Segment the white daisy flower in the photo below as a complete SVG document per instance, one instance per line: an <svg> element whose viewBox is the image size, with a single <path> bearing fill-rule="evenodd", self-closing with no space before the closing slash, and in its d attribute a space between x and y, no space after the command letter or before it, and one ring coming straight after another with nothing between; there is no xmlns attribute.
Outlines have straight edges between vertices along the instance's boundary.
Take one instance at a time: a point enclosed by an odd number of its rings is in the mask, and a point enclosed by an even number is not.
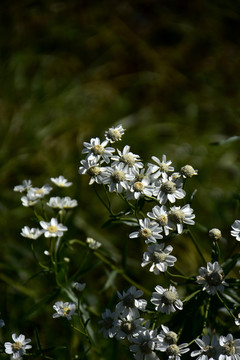
<svg viewBox="0 0 240 360"><path fill-rule="evenodd" d="M128 190L129 186L129 181L131 181L134 179L134 175L129 173L127 173L123 170L124 166L124 164L120 164L113 167L115 168L109 167L105 168L105 170L103 174L103 178L102 183L108 185L110 193L111 192L123 193L123 190Z"/></svg>
<svg viewBox="0 0 240 360"><path fill-rule="evenodd" d="M68 180L63 177L65 176L60 175L59 177L55 178L50 178L53 183L59 187L68 187L72 185L72 182L68 182Z"/></svg>
<svg viewBox="0 0 240 360"><path fill-rule="evenodd" d="M172 252L173 248L170 244L164 250L165 243L161 243L163 244L152 244L148 246L147 250L148 251L143 254L143 261L141 265L143 267L151 263L152 263L151 267L150 267L149 271L155 273L153 274L157 275L161 272L166 272L168 267L172 267L177 260L176 256L168 255Z"/></svg>
<svg viewBox="0 0 240 360"><path fill-rule="evenodd" d="M170 208L170 210L168 214L169 218L169 224L172 228L176 228L179 234L183 232L183 224L194 225L195 223L193 219L195 218L195 214L193 214L193 210L188 203L182 207L178 206L174 206Z"/></svg>
<svg viewBox="0 0 240 360"><path fill-rule="evenodd" d="M153 207L152 212L148 212L147 215L150 218L157 222L162 228L166 236L169 235L169 230L173 230L174 229L170 226L169 221L168 214L166 206L162 205L161 207L157 205Z"/></svg>
<svg viewBox="0 0 240 360"><path fill-rule="evenodd" d="M151 181L147 178L143 178L143 179L138 181L134 181L129 188L129 192L127 194L127 198L130 199L139 199L140 197L147 196L151 197L153 193L153 186L149 184L150 182Z"/></svg>
<svg viewBox="0 0 240 360"><path fill-rule="evenodd" d="M103 333L104 338L112 338L116 335L117 331L117 327L115 326L117 318L117 314L114 312L112 312L108 309L107 308L103 314L102 312L102 320L99 321L99 325L100 324L104 326L100 329L100 332L104 332Z"/></svg>
<svg viewBox="0 0 240 360"><path fill-rule="evenodd" d="M115 149L111 147L107 147L108 141L109 140L106 140L101 143L99 138L97 137L95 138L90 139L90 143L84 142L83 144L85 148L82 151L83 154L87 154L87 155L86 159L92 161L98 162L101 158L104 162L109 163L113 153Z"/></svg>
<svg viewBox="0 0 240 360"><path fill-rule="evenodd" d="M69 209L77 206L78 204L77 200L69 198L71 197L67 197L69 196L63 198L57 197L51 197L47 203L48 206L53 208L60 209Z"/></svg>
<svg viewBox="0 0 240 360"><path fill-rule="evenodd" d="M136 317L140 317L139 310L140 310L144 311L146 307L147 303L147 301L143 299L139 299L143 294L143 290L137 290L135 286L131 286L127 291L123 291L122 295L118 290L117 293L120 300L120 301L116 306L116 312L122 315L122 317L126 317L129 313Z"/></svg>
<svg viewBox="0 0 240 360"><path fill-rule="evenodd" d="M149 329L140 331L132 337L131 341L136 344L129 346L130 351L135 353L134 355L135 359L140 360L159 360L159 358L154 350L155 350L158 341L156 336L157 334L157 330L147 330Z"/></svg>
<svg viewBox="0 0 240 360"><path fill-rule="evenodd" d="M153 174L153 178L156 179L157 179L163 174L174 171L174 167L171 166L172 162L173 161L166 161L166 154L162 155L162 161L158 158L154 156L152 156L152 158L156 164L148 163L149 171Z"/></svg>
<svg viewBox="0 0 240 360"><path fill-rule="evenodd" d="M219 341L219 342L221 346L221 354L220 354L218 359L221 360L240 360L240 339L235 339L234 341L232 334L228 334L225 338L225 336L220 336Z"/></svg>
<svg viewBox="0 0 240 360"><path fill-rule="evenodd" d="M162 232L162 229L157 222L151 222L150 219L146 218L143 220L141 219L139 220L140 228L138 231L132 232L129 236L129 238L140 238L144 240L146 244L151 242L156 243L157 241L157 239L161 239L164 237L159 233Z"/></svg>
<svg viewBox="0 0 240 360"><path fill-rule="evenodd" d="M40 188L36 187L32 187L28 190L27 195L27 197L32 198L30 197L35 197L36 199L40 199L51 192L52 188L50 185L46 184Z"/></svg>
<svg viewBox="0 0 240 360"><path fill-rule="evenodd" d="M178 340L178 336L175 332L171 331L170 331L168 327L164 325L161 325L162 329L159 335L157 335L157 337L159 342L158 349L160 344L161 345L163 349L163 345L166 349L169 345L173 344L176 344Z"/></svg>
<svg viewBox="0 0 240 360"><path fill-rule="evenodd" d="M12 334L12 338L14 342L15 343L6 342L4 343L5 349L5 353L12 355L13 360L14 359L18 359L23 355L25 354L28 349L32 348L32 346L31 345L27 345L31 342L31 339L25 339L25 336L22 334L21 333L18 337L16 334Z"/></svg>
<svg viewBox="0 0 240 360"><path fill-rule="evenodd" d="M199 270L200 275L197 278L196 282L203 285L203 290L207 292L208 294L212 295L216 294L217 291L223 292L224 290L224 286L227 286L227 284L224 280L224 276L223 269L219 266L218 262L214 262L213 264L209 262L207 264L207 268L203 267L200 267Z"/></svg>
<svg viewBox="0 0 240 360"><path fill-rule="evenodd" d="M155 310L163 313L170 314L170 312L174 312L177 310L175 309L182 310L183 308L183 304L181 300L180 300L176 289L174 286L170 285L169 289L166 289L159 285L155 287L156 292L153 292L152 297L150 301L155 305Z"/></svg>
<svg viewBox="0 0 240 360"><path fill-rule="evenodd" d="M190 178L195 175L198 175L198 170L196 170L190 165L186 165L182 167L181 166L180 174L185 178Z"/></svg>
<svg viewBox="0 0 240 360"><path fill-rule="evenodd" d="M139 155L134 154L131 152L130 151L130 146L128 145L124 146L122 153L119 149L117 149L118 155L112 156L111 160L112 159L113 160L112 167L115 167L116 165L123 164L123 171L131 173L133 173L134 170L143 168L143 164L140 160L140 159Z"/></svg>
<svg viewBox="0 0 240 360"><path fill-rule="evenodd" d="M20 185L15 186L13 190L17 192L21 192L21 193L25 191L28 191L32 186L31 180L23 180L23 183Z"/></svg>
<svg viewBox="0 0 240 360"><path fill-rule="evenodd" d="M142 326L144 319L134 315L135 314L130 313L125 317L124 317L120 315L120 318L116 320L116 329L117 327L116 339L123 339L128 338L128 340L131 340L132 336L133 336L138 332L141 330L145 330L146 328L146 324L145 327Z"/></svg>
<svg viewBox="0 0 240 360"><path fill-rule="evenodd" d="M182 181L178 181L181 179L177 178L176 180L171 177L168 177L167 174L163 173L162 178L159 183L159 186L156 186L157 196L157 198L162 206L163 205L168 201L172 203L174 203L177 199L181 199L185 197L186 193L182 188Z"/></svg>
<svg viewBox="0 0 240 360"><path fill-rule="evenodd" d="M106 132L105 130L105 136L106 140L111 141L109 142L113 143L117 141L120 141L122 136L124 133L125 129L123 129L122 125L117 125L119 126L109 128Z"/></svg>
<svg viewBox="0 0 240 360"><path fill-rule="evenodd" d="M87 237L86 241L90 249L95 250L102 246L103 245L99 242L90 237Z"/></svg>
<svg viewBox="0 0 240 360"><path fill-rule="evenodd" d="M187 347L189 345L186 343L184 343L180 345L174 344L172 344L166 347L166 348L162 345L159 346L160 351L166 351L167 357L168 355L168 360L181 360L181 355L189 351L191 349Z"/></svg>
<svg viewBox="0 0 240 360"><path fill-rule="evenodd" d="M239 312L236 319L235 317L235 324L238 326L240 326L240 314Z"/></svg>
<svg viewBox="0 0 240 360"><path fill-rule="evenodd" d="M233 230L231 231L231 235L234 237L236 237L236 240L239 241L240 241L240 220L235 220L233 224L231 226Z"/></svg>
<svg viewBox="0 0 240 360"><path fill-rule="evenodd" d="M198 345L200 349L192 351L190 355L193 357L198 356L196 360L213 360L217 359L217 356L219 352L219 342L215 334L213 336L210 343L210 339L208 335L203 335L201 340L200 338L195 339L195 343Z"/></svg>
<svg viewBox="0 0 240 360"><path fill-rule="evenodd" d="M40 224L44 230L44 236L48 238L51 237L59 237L63 236L63 232L68 230L69 229L65 226L59 223L58 222L56 218L53 218L49 221L51 222L40 221Z"/></svg>
<svg viewBox="0 0 240 360"><path fill-rule="evenodd" d="M91 185L95 182L99 184L103 183L102 182L102 174L105 169L105 168L100 166L95 160L94 160L85 159L80 161L81 166L79 168L79 174L88 174L90 177L89 185Z"/></svg>
<svg viewBox="0 0 240 360"><path fill-rule="evenodd" d="M27 196L23 196L21 197L22 205L26 207L31 207L35 205L39 200L39 198L38 198L33 194L29 194L28 192Z"/></svg>
<svg viewBox="0 0 240 360"><path fill-rule="evenodd" d="M24 237L31 239L36 239L41 236L44 232L44 230L41 230L37 228L31 228L31 230L28 226L24 226L21 230L21 233L20 234Z"/></svg>
<svg viewBox="0 0 240 360"><path fill-rule="evenodd" d="M57 312L52 315L53 318L64 317L65 317L69 320L71 320L71 317L78 314L75 312L76 308L76 303L74 302L68 302L58 301L53 305L53 309Z"/></svg>

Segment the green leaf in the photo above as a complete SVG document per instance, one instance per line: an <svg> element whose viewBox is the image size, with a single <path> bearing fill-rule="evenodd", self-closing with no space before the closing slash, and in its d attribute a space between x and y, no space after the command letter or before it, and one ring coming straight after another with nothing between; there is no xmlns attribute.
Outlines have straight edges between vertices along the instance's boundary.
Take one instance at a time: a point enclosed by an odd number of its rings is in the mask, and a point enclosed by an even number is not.
<svg viewBox="0 0 240 360"><path fill-rule="evenodd" d="M224 272L225 277L232 269L233 269L237 262L240 257L240 254L235 254L234 256L228 259L221 265Z"/></svg>

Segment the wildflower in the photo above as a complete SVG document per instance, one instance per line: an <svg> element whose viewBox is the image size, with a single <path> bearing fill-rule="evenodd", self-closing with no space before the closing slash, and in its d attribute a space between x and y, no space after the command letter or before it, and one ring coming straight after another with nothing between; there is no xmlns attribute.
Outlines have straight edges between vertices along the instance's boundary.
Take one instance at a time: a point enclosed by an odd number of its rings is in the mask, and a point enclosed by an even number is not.
<svg viewBox="0 0 240 360"><path fill-rule="evenodd" d="M158 347L159 349L159 345L164 346L165 348L172 344L176 344L178 339L178 337L176 333L172 331L170 331L168 327L164 325L161 325L162 329L159 335L157 335L157 336L159 343Z"/></svg>
<svg viewBox="0 0 240 360"><path fill-rule="evenodd" d="M131 313L129 313L126 317L120 316L120 318L116 320L116 329L117 327L116 339L123 339L128 338L129 340L137 333L141 330L145 330L147 328L142 326L144 319L137 316Z"/></svg>
<svg viewBox="0 0 240 360"><path fill-rule="evenodd" d="M99 184L103 183L102 182L102 174L105 168L100 166L95 160L94 160L85 159L80 161L81 166L79 168L79 173L82 174L88 174L90 177L89 185L91 185L95 182Z"/></svg>
<svg viewBox="0 0 240 360"><path fill-rule="evenodd" d="M105 138L111 142L112 143L116 142L117 141L121 140L122 135L124 134L124 130L122 126L123 125L118 125L118 126L110 128L106 131L105 132Z"/></svg>
<svg viewBox="0 0 240 360"><path fill-rule="evenodd" d="M166 173L162 173L162 179L160 180L159 187L157 187L156 186L157 198L162 206L163 205L167 202L168 199L171 203L175 203L176 199L181 199L185 197L186 193L182 188L182 183L178 177L176 180L170 177L168 177Z"/></svg>
<svg viewBox="0 0 240 360"><path fill-rule="evenodd" d="M63 232L68 230L69 229L65 226L59 223L58 223L57 219L53 218L52 218L49 223L44 221L40 221L40 224L44 230L44 236L48 238L49 237L59 237L63 236Z"/></svg>
<svg viewBox="0 0 240 360"><path fill-rule="evenodd" d="M60 209L69 209L77 206L78 205L77 200L69 198L71 197L67 197L69 196L63 198L57 197L51 197L47 203L48 206L53 208Z"/></svg>
<svg viewBox="0 0 240 360"><path fill-rule="evenodd" d="M224 276L222 268L219 265L217 261L213 263L213 264L209 262L207 264L207 268L203 267L200 267L199 270L200 275L198 276L197 277L197 283L202 284L204 285L203 290L207 292L208 294L213 295L218 291L223 292L224 288L224 284L226 286L227 284L224 280Z"/></svg>
<svg viewBox="0 0 240 360"><path fill-rule="evenodd" d="M99 242L90 237L87 237L86 241L90 249L95 250L102 246L103 245Z"/></svg>
<svg viewBox="0 0 240 360"><path fill-rule="evenodd" d="M150 301L155 305L155 310L163 313L170 314L170 312L174 312L177 310L175 309L182 310L183 308L183 304L181 300L180 300L176 289L174 286L170 285L169 289L166 289L159 285L155 287L156 292L153 292L152 297Z"/></svg>
<svg viewBox="0 0 240 360"><path fill-rule="evenodd" d="M84 142L83 144L85 148L82 151L82 153L87 154L87 155L86 159L98 162L101 159L107 163L109 163L113 152L115 151L115 149L111 147L106 147L107 143L108 145L108 140L106 140L101 143L99 138L97 137L95 138L91 138L90 143Z"/></svg>
<svg viewBox="0 0 240 360"><path fill-rule="evenodd" d="M148 211L147 216L157 222L162 228L163 229L166 236L169 235L169 230L173 230L172 229L169 224L169 220L166 206L162 205L161 207L157 205L153 207L152 212L149 212Z"/></svg>
<svg viewBox="0 0 240 360"><path fill-rule="evenodd" d="M210 239L214 240L212 241L217 241L221 239L222 235L220 230L216 228L212 228L214 229L209 230L209 235Z"/></svg>
<svg viewBox="0 0 240 360"><path fill-rule="evenodd" d="M166 351L166 353L168 356L168 360L179 360L181 359L181 355L189 351L191 349L187 347L189 345L186 343L184 343L180 345L178 345L174 343L174 344L169 345L166 347L165 347L161 345L160 344L160 348L159 346L160 351Z"/></svg>
<svg viewBox="0 0 240 360"><path fill-rule="evenodd" d="M65 317L69 320L71 320L71 317L78 314L75 312L76 308L76 303L74 302L68 302L58 301L53 305L53 309L57 312L52 315L53 318L64 317Z"/></svg>
<svg viewBox="0 0 240 360"><path fill-rule="evenodd" d="M233 230L231 231L231 235L234 237L236 237L236 240L239 241L240 241L240 220L235 220L233 224L231 226Z"/></svg>
<svg viewBox="0 0 240 360"><path fill-rule="evenodd" d="M25 191L28 191L32 186L31 180L23 180L23 181L22 185L19 185L15 186L13 190L17 192L21 192L21 193Z"/></svg>
<svg viewBox="0 0 240 360"><path fill-rule="evenodd" d="M103 334L104 338L111 337L109 338L113 338L116 335L117 331L117 329L115 325L117 317L117 314L114 312L112 312L108 309L107 308L103 314L102 312L102 320L99 321L99 324L101 324L104 326L99 330L104 333Z"/></svg>
<svg viewBox="0 0 240 360"><path fill-rule="evenodd" d="M53 183L59 187L68 187L72 185L72 182L68 182L68 180L63 177L65 176L60 175L59 177L55 178L50 178Z"/></svg>
<svg viewBox="0 0 240 360"><path fill-rule="evenodd" d="M44 232L44 230L41 230L37 228L31 228L31 230L28 226L24 226L21 231L21 235L24 237L31 239L36 239L41 236Z"/></svg>
<svg viewBox="0 0 240 360"><path fill-rule="evenodd" d="M139 222L140 226L140 230L133 232L128 236L131 238L140 238L144 240L146 244L151 242L156 243L157 241L157 239L162 239L163 236L159 233L162 232L162 228L155 222L151 222L150 219L146 218L144 220L140 219Z"/></svg>
<svg viewBox="0 0 240 360"><path fill-rule="evenodd" d="M74 282L72 285L73 288L80 292L84 290L86 286L86 283L84 283Z"/></svg>
<svg viewBox="0 0 240 360"><path fill-rule="evenodd" d="M155 273L153 274L157 275L161 272L165 272L167 270L168 266L170 267L174 266L174 264L177 260L176 256L168 255L172 252L173 248L170 244L164 250L165 243L161 243L163 244L152 244L148 246L147 250L148 251L143 254L143 261L141 265L143 267L149 264L149 263L153 263L152 264L149 271Z"/></svg>
<svg viewBox="0 0 240 360"><path fill-rule="evenodd" d="M149 171L153 174L153 178L155 179L159 178L162 174L166 174L166 173L174 171L174 167L170 166L172 163L172 161L166 161L166 155L162 155L162 161L160 161L160 159L154 156L152 156L152 158L157 165L150 163L148 163Z"/></svg>
<svg viewBox="0 0 240 360"><path fill-rule="evenodd" d="M120 314L121 312L122 317L126 317L130 312L133 316L140 317L139 310L145 310L147 303L147 301L143 299L139 299L139 297L143 295L143 291L142 290L138 290L134 287L136 286L131 286L127 291L123 291L123 295L118 291L117 293L120 300L121 300L116 306L116 312Z"/></svg>
<svg viewBox="0 0 240 360"><path fill-rule="evenodd" d="M4 343L5 349L5 353L12 355L13 360L14 359L18 359L23 355L25 354L28 349L32 348L32 346L31 345L27 345L31 342L31 339L25 339L25 336L22 334L21 333L18 337L15 333L13 335L12 333L12 338L14 342L15 343L6 342Z"/></svg>
<svg viewBox="0 0 240 360"><path fill-rule="evenodd" d="M190 178L195 175L198 175L198 170L194 170L194 168L190 165L186 165L182 167L180 171L181 175L185 178Z"/></svg>
<svg viewBox="0 0 240 360"><path fill-rule="evenodd" d="M122 163L117 165L113 168L109 167L105 168L105 170L103 174L103 178L102 183L104 184L108 184L109 190L111 192L123 193L122 192L123 190L127 190L129 188L129 184L128 182L133 180L134 179L134 175L129 173L127 173L123 170L124 166Z"/></svg>
<svg viewBox="0 0 240 360"><path fill-rule="evenodd" d="M238 326L240 326L240 314L239 312L236 319L235 317L235 324Z"/></svg>
<svg viewBox="0 0 240 360"><path fill-rule="evenodd" d="M149 330L148 329L140 331L132 337L131 341L136 344L130 346L130 351L135 353L134 356L137 360L159 360L158 356L156 354L155 349L158 341L156 335L157 330Z"/></svg>
<svg viewBox="0 0 240 360"><path fill-rule="evenodd" d="M188 203L182 207L178 206L174 206L170 208L169 214L169 219L170 219L169 224L172 228L176 227L179 234L183 232L183 224L193 225L195 224L194 220L195 216L193 213L193 210Z"/></svg>
<svg viewBox="0 0 240 360"><path fill-rule="evenodd" d="M240 339L235 339L234 341L232 334L229 334L225 337L220 335L219 342L221 346L221 354L220 354L218 359L221 360L240 360Z"/></svg>
<svg viewBox="0 0 240 360"><path fill-rule="evenodd" d="M140 180L135 181L137 179L134 179L134 182L131 185L129 189L129 194L128 192L127 197L128 199L135 198L133 199L138 199L143 196L152 196L153 192L153 187L154 186L150 185L150 179L146 177L145 177Z"/></svg>
<svg viewBox="0 0 240 360"><path fill-rule="evenodd" d="M39 200L35 195L28 194L27 196L23 196L21 197L22 205L26 207L30 207L35 205Z"/></svg>
<svg viewBox="0 0 240 360"><path fill-rule="evenodd" d="M123 149L122 153L121 151L117 149L118 155L112 156L113 164L112 162L112 167L115 167L116 165L123 164L123 168L122 170L126 172L132 173L134 170L143 168L143 164L140 160L140 159L139 155L134 154L131 152L130 151L130 146L128 145L126 145Z"/></svg>
<svg viewBox="0 0 240 360"><path fill-rule="evenodd" d="M219 343L217 338L215 334L213 336L210 343L210 339L208 335L203 335L202 339L196 338L198 339L195 339L196 344L198 345L200 349L192 351L190 355L193 357L198 356L196 360L213 360L217 359L217 355L219 351Z"/></svg>
<svg viewBox="0 0 240 360"><path fill-rule="evenodd" d="M36 187L32 187L28 190L27 195L27 197L32 198L30 197L35 197L36 199L40 199L51 192L52 188L50 185L46 184L40 188Z"/></svg>

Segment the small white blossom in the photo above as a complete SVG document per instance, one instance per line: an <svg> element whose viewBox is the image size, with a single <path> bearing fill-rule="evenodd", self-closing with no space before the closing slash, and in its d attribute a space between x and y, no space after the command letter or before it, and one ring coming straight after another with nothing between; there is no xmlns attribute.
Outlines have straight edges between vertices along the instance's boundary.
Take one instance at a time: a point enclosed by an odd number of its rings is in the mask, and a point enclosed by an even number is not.
<svg viewBox="0 0 240 360"><path fill-rule="evenodd" d="M232 334L228 334L225 338L225 336L220 336L219 341L219 342L221 346L221 354L220 354L218 359L221 360L240 360L240 339L235 339L234 341Z"/></svg>
<svg viewBox="0 0 240 360"><path fill-rule="evenodd" d="M94 160L85 159L80 161L81 166L79 168L79 174L86 174L90 176L89 186L90 185L91 185L95 182L99 184L101 184L103 179L102 174L105 169L105 168L100 166L95 160Z"/></svg>
<svg viewBox="0 0 240 360"><path fill-rule="evenodd" d="M41 230L37 228L31 228L31 230L28 226L24 226L21 231L21 235L24 237L31 239L36 239L41 236L44 232L44 230Z"/></svg>
<svg viewBox="0 0 240 360"><path fill-rule="evenodd" d="M199 270L200 275L198 276L197 277L197 283L204 285L202 289L208 293L208 294L212 295L216 294L217 291L223 292L224 290L224 284L226 287L227 283L224 280L224 276L223 271L218 262L214 262L213 264L209 262L207 264L207 268L203 267L200 267Z"/></svg>
<svg viewBox="0 0 240 360"><path fill-rule="evenodd" d="M82 153L87 155L86 159L92 161L98 162L101 159L107 163L109 163L113 153L115 149L111 147L107 147L108 141L109 140L106 140L101 143L99 138L98 137L90 139L90 143L84 142L83 144L85 148L82 151Z"/></svg>
<svg viewBox="0 0 240 360"><path fill-rule="evenodd" d="M17 192L21 192L21 193L25 191L28 191L32 186L31 180L23 180L23 181L22 185L19 185L15 186L13 190Z"/></svg>
<svg viewBox="0 0 240 360"><path fill-rule="evenodd" d="M117 293L120 300L120 301L116 306L116 312L122 315L122 317L126 317L130 312L133 316L139 317L140 316L139 311L140 310L144 311L146 307L147 303L147 301L143 299L139 299L139 297L143 295L143 291L142 290L138 290L134 287L136 286L131 286L127 291L123 291L123 295L118 291Z"/></svg>
<svg viewBox="0 0 240 360"><path fill-rule="evenodd" d="M231 226L233 230L231 231L231 235L236 238L237 241L240 241L240 220L235 220L233 224Z"/></svg>
<svg viewBox="0 0 240 360"><path fill-rule="evenodd" d="M58 223L57 219L53 218L49 221L51 222L40 221L40 224L44 230L44 236L48 238L51 237L59 237L63 236L63 232L68 230L69 229L65 226L59 223Z"/></svg>
<svg viewBox="0 0 240 360"><path fill-rule="evenodd" d="M68 302L58 301L53 305L53 309L57 312L52 315L53 318L64 317L65 317L69 320L71 320L71 317L78 314L75 312L76 308L76 303L74 302Z"/></svg>
<svg viewBox="0 0 240 360"><path fill-rule="evenodd" d="M154 350L155 350L158 341L157 338L157 330L150 330L146 329L146 330L139 331L133 338L132 336L132 342L136 344L130 346L130 351L135 353L134 355L135 359L140 360L159 360L159 358Z"/></svg>
<svg viewBox="0 0 240 360"><path fill-rule="evenodd" d="M161 325L162 329L160 333L157 337L159 342L158 347L159 349L160 345L162 349L163 347L167 348L169 345L173 344L176 344L178 340L178 336L175 332L171 331L170 331L168 327L164 325Z"/></svg>
<svg viewBox="0 0 240 360"><path fill-rule="evenodd" d="M123 168L122 170L128 173L133 173L134 170L143 168L143 164L140 160L140 156L135 154L130 151L130 147L131 146L127 145L124 147L122 152L118 149L117 148L118 155L112 156L113 164L112 162L112 167L115 167L116 165L123 164Z"/></svg>
<svg viewBox="0 0 240 360"><path fill-rule="evenodd" d="M84 290L86 286L86 283L84 283L74 282L72 285L73 288L80 292Z"/></svg>
<svg viewBox="0 0 240 360"><path fill-rule="evenodd" d="M169 221L168 214L166 206L162 205L161 207L157 205L153 207L152 212L148 212L147 215L150 218L157 222L162 228L163 229L166 236L169 235L169 230L173 230L174 229L170 226Z"/></svg>
<svg viewBox="0 0 240 360"><path fill-rule="evenodd" d="M208 335L203 335L201 340L200 338L195 339L195 343L198 345L200 349L192 351L190 355L193 357L198 356L196 360L213 360L217 359L217 356L219 352L219 342L215 334L213 336L210 343L210 339Z"/></svg>
<svg viewBox="0 0 240 360"><path fill-rule="evenodd" d="M153 193L153 187L154 186L150 185L150 179L146 177L145 177L141 180L135 181L131 184L129 188L129 192L127 194L127 198L130 199L138 199L141 197L146 196L151 197Z"/></svg>
<svg viewBox="0 0 240 360"><path fill-rule="evenodd" d="M163 313L170 314L170 312L174 312L177 310L175 309L182 310L183 308L183 304L181 300L180 300L176 289L174 286L170 285L169 289L166 289L159 285L158 284L155 288L156 292L153 292L152 297L150 301L155 305L155 310Z"/></svg>
<svg viewBox="0 0 240 360"><path fill-rule="evenodd" d="M63 188L64 187L68 187L72 185L72 182L68 182L68 180L63 177L65 176L60 175L59 177L55 178L50 178L53 183L59 187Z"/></svg>
<svg viewBox="0 0 240 360"><path fill-rule="evenodd" d="M240 314L239 312L237 318L235 318L235 324L240 327Z"/></svg>
<svg viewBox="0 0 240 360"><path fill-rule="evenodd" d="M30 207L35 205L39 200L39 198L38 198L34 195L28 194L27 196L23 196L21 197L22 205L26 207Z"/></svg>
<svg viewBox="0 0 240 360"><path fill-rule="evenodd" d="M116 335L116 339L123 339L128 338L128 340L131 340L132 336L133 336L141 330L147 329L146 328L146 324L144 328L142 325L144 321L144 319L134 315L135 314L130 313L125 317L124 317L120 315L120 318L116 320L116 327L117 331Z"/></svg>
<svg viewBox="0 0 240 360"><path fill-rule="evenodd" d="M177 199L181 199L185 197L186 193L182 188L182 182L180 178L175 179L172 177L168 177L166 173L162 173L162 179L159 180L159 186L156 186L156 195L161 205L164 205L168 200L169 202L174 203Z"/></svg>
<svg viewBox="0 0 240 360"><path fill-rule="evenodd" d="M86 241L90 249L95 250L102 246L103 245L99 242L90 237L87 237Z"/></svg>
<svg viewBox="0 0 240 360"><path fill-rule="evenodd" d="M117 331L117 327L115 326L117 318L117 314L114 312L112 312L108 309L107 308L103 314L102 312L102 320L99 321L99 325L100 324L104 326L100 329L100 332L103 332L104 339L105 338L109 337L112 338L116 335Z"/></svg>
<svg viewBox="0 0 240 360"><path fill-rule="evenodd" d="M109 128L106 132L105 130L105 136L106 140L111 141L109 142L113 143L117 141L121 140L122 135L123 135L125 130L123 129L122 125L117 125L119 126Z"/></svg>
<svg viewBox="0 0 240 360"><path fill-rule="evenodd" d="M181 355L189 351L191 349L187 347L189 345L186 343L182 343L184 344L176 345L178 344L173 344L169 345L165 348L164 346L160 345L159 349L161 350L159 351L166 351L167 357L168 355L168 360L181 360Z"/></svg>
<svg viewBox="0 0 240 360"><path fill-rule="evenodd" d="M4 343L5 349L5 353L12 355L13 360L14 359L18 359L23 355L25 354L28 349L32 348L32 346L31 345L27 345L31 342L31 339L25 339L25 336L22 334L21 333L18 337L16 334L12 334L12 338L14 342L15 343L6 342Z"/></svg>
<svg viewBox="0 0 240 360"><path fill-rule="evenodd" d="M178 206L174 206L170 208L170 210L168 214L169 218L169 224L172 228L176 228L179 234L183 232L183 224L194 225L195 223L193 219L195 218L195 214L193 214L193 210L188 203L182 207Z"/></svg>
<svg viewBox="0 0 240 360"><path fill-rule="evenodd" d="M149 171L153 174L153 178L156 179L157 179L163 174L174 171L174 167L171 166L172 162L173 161L166 161L166 154L162 155L162 161L160 161L160 159L154 156L152 156L152 158L156 164L148 163Z"/></svg>
<svg viewBox="0 0 240 360"><path fill-rule="evenodd" d="M40 199L51 192L52 188L50 185L46 184L40 188L36 187L32 187L28 190L27 195L28 198L35 197L36 199Z"/></svg>
<svg viewBox="0 0 240 360"><path fill-rule="evenodd" d="M163 244L152 244L148 246L147 250L148 251L143 254L143 261L141 265L143 267L151 263L152 263L151 267L150 267L149 271L155 273L153 274L157 275L161 272L166 272L168 267L172 267L177 260L176 256L168 255L172 252L173 248L170 244L164 250L165 243L161 243Z"/></svg>
<svg viewBox="0 0 240 360"><path fill-rule="evenodd" d="M77 206L78 205L77 200L69 198L71 197L67 197L69 196L63 198L57 197L51 197L47 203L48 206L53 208L60 209L69 209Z"/></svg>
<svg viewBox="0 0 240 360"><path fill-rule="evenodd" d="M102 183L108 185L110 193L111 192L123 193L123 190L128 190L129 186L129 181L131 181L134 179L134 175L129 173L127 173L123 170L124 166L124 164L120 163L122 164L117 165L113 168L109 167L105 168L105 170L103 174L103 178Z"/></svg>
<svg viewBox="0 0 240 360"><path fill-rule="evenodd" d="M146 244L151 242L156 243L157 241L157 239L161 239L164 237L159 233L162 232L162 228L160 227L158 223L152 221L152 223L149 218L145 218L144 220L141 219L139 220L140 228L139 230L134 232L130 233L129 237L132 238L140 238L144 240Z"/></svg>

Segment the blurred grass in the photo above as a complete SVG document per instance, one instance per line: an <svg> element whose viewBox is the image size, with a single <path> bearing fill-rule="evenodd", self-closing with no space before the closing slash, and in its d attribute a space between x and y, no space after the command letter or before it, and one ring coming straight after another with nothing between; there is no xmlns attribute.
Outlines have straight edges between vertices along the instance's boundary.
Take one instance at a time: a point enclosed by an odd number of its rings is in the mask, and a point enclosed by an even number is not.
<svg viewBox="0 0 240 360"><path fill-rule="evenodd" d="M240 21L240 4L234 1L162 1L152 0L111 2L106 0L86 2L73 0L67 1L1 1L0 10L0 126L1 130L0 167L0 181L2 192L0 202L0 222L2 238L0 292L2 317L7 316L7 332L20 329L28 308L34 306L34 301L12 285L13 278L18 285L26 282L33 273L39 271L33 260L28 241L18 234L24 225L30 225L29 210L22 207L17 194L11 190L24 179L31 179L36 187L48 183L50 178L61 174L75 183L68 194L79 201L79 208L74 214L74 228L72 234L77 232L82 239L89 235L103 241L112 251L121 263L122 240L117 236L121 228L102 229L101 225L107 220L107 216L84 177L77 175L83 141L88 141L92 137L103 137L104 130L116 123L121 123L127 130L122 143L130 145L134 153L138 153L145 161L149 161L152 155L160 156L165 153L177 169L188 163L199 170L199 175L188 182L188 195L198 189L192 205L196 214L196 221L204 226L195 229L196 235L200 236L208 254L209 248L206 231L213 227L221 228L224 238L229 239L230 226L239 215L239 140L217 146L212 144L240 134L240 77L239 73L240 53L239 39ZM180 239L176 244L178 257L184 259L182 265L191 272L201 263L186 239ZM88 274L89 286L93 294L88 300L100 311L101 304L96 304L96 288L104 286L106 274L100 274L96 285L97 268ZM128 244L129 262L133 275L138 279L139 265L143 249L136 255L136 243ZM35 296L41 299L52 285L51 281L43 288L42 277L37 277L29 282L34 285ZM51 302L50 308L31 320L44 334L44 322L51 323ZM43 342L49 344L54 338L56 323L52 323ZM71 253L75 267L80 255ZM121 233L126 237L130 229L124 228ZM39 244L39 250L44 251L44 244ZM189 251L193 254L186 259L185 254ZM20 306L13 306L17 298ZM115 284L122 283L118 277ZM64 334L60 335L59 346Z"/></svg>

